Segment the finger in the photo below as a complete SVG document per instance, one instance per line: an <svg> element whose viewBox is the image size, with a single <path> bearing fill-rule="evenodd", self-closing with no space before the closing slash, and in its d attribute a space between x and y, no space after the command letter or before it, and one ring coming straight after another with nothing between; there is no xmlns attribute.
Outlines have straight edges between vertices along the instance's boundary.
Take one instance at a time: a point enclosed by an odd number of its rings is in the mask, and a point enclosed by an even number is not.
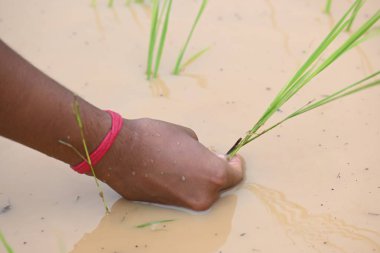
<svg viewBox="0 0 380 253"><path fill-rule="evenodd" d="M192 138L198 141L198 138L196 134L192 129L182 126L181 126L183 130L189 134Z"/></svg>
<svg viewBox="0 0 380 253"><path fill-rule="evenodd" d="M227 161L226 171L227 177L226 182L222 189L223 190L236 186L237 184L241 182L244 176L244 159L239 155L234 155L236 156L232 157L228 162L225 156L222 157Z"/></svg>

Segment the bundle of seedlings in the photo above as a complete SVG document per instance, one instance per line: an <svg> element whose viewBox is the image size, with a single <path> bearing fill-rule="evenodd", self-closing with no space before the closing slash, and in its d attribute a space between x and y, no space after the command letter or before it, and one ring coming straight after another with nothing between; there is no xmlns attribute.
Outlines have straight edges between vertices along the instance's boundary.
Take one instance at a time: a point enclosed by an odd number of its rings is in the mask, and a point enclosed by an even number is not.
<svg viewBox="0 0 380 253"><path fill-rule="evenodd" d="M346 30L351 27L352 23L363 4L363 0L357 0L350 7L317 48L284 87L280 91L259 119L247 133L244 137L238 140L226 154L229 159L238 153L241 148L259 137L290 119L309 111L336 100L360 91L379 85L380 81L379 77L380 70L358 81L319 100L310 102L305 105L278 122L264 129L263 129L268 120L291 98L319 74L348 51L362 42L366 40L379 29L369 30L376 24L380 18L380 9L346 39L338 48L326 57L326 50L335 39Z"/></svg>

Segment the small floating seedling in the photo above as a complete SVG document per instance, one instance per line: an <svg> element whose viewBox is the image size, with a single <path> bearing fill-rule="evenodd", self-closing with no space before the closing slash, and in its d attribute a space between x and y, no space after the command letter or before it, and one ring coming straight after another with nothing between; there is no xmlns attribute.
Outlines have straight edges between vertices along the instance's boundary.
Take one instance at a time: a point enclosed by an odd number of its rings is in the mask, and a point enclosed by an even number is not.
<svg viewBox="0 0 380 253"><path fill-rule="evenodd" d="M149 227L153 225L155 225L171 222L176 221L173 219L166 219L164 220L152 221L145 223L135 226L137 228L142 228Z"/></svg>
<svg viewBox="0 0 380 253"><path fill-rule="evenodd" d="M82 142L86 157L86 160L89 165L91 169L91 172L93 176L98 190L104 206L106 214L110 213L109 212L109 209L107 203L106 203L103 190L96 176L95 171L93 167L86 141L84 134L84 127L80 112L80 109L77 97L75 97L73 106L73 110L75 115L76 121L79 128Z"/></svg>
<svg viewBox="0 0 380 253"><path fill-rule="evenodd" d="M178 75L184 67L194 61L205 53L208 49L208 48L202 50L192 56L189 61L185 62L185 64L181 65L184 55L189 44L195 29L203 13L208 2L208 0L203 0L200 8L198 12L195 20L189 33L184 45L181 50L177 58L175 66L173 72L174 75Z"/></svg>
<svg viewBox="0 0 380 253"><path fill-rule="evenodd" d="M76 122L79 128L80 132L81 139L84 151L85 151L85 156L81 154L79 150L69 143L65 142L66 141L59 140L59 144L60 143L72 149L82 160L87 162L90 167L91 171L93 177L100 196L105 209L106 214L110 213L108 206L105 200L104 193L102 188L97 177L91 160L84 133L84 127L82 119L80 112L80 109L77 97L75 95L74 100L73 107L73 111L75 116Z"/></svg>
<svg viewBox="0 0 380 253"><path fill-rule="evenodd" d="M352 22L352 18L355 17L355 10L359 10L363 2L360 0L356 0L351 6L322 42L285 86L280 91L263 114L250 130L247 132L246 136L242 138L227 152L228 158L233 157L244 146L288 120L316 108L343 97L380 84L378 77L380 73L379 71L322 99L315 102L311 102L296 111L277 123L263 130L261 130L265 124L273 115L277 111L292 97L297 93L315 77L339 58L346 52L366 39L369 30L380 18L380 10L377 10L375 14L368 19L364 24L360 26L358 30L350 35L333 53L326 57L322 57L322 55L330 45Z"/></svg>

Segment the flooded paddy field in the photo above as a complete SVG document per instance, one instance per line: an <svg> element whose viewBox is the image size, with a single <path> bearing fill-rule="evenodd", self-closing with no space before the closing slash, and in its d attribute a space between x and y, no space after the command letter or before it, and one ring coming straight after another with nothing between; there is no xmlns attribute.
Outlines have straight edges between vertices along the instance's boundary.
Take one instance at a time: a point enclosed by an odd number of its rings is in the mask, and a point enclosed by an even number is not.
<svg viewBox="0 0 380 253"><path fill-rule="evenodd" d="M202 253L287 252L365 253L380 252L380 88L376 87L330 104L287 122L243 148L240 153L246 160L246 177L239 186L224 194L209 211L198 213L186 210L126 201L104 184L105 198L113 210L106 216L93 181L90 177L80 176L63 163L0 137L0 229L15 252L70 252L74 253L89 252L119 253L124 252L193 252ZM95 7L88 1L50 1L44 0L22 1L0 0L0 38L34 65L65 86L101 108L115 110L127 118L151 117L191 127L204 145L222 154L256 122L276 94L317 46L353 1L333 1L330 16L322 12L326 1L304 0L261 0L209 1L188 49L189 55L209 46L208 51L177 76L171 74L177 55L188 33L201 1L175 0L158 80L147 81L145 73L150 26L151 7L149 3L125 5L125 1L115 1L112 8L107 7L107 2L98 0ZM327 69L274 116L275 122L311 100L320 98L380 69L380 38L374 38L353 49ZM357 18L357 23L361 23L380 8L379 0L368 0ZM174 221L138 229L135 225L168 218ZM0 244L0 253L6 252ZM344 33L340 41L349 35Z"/></svg>

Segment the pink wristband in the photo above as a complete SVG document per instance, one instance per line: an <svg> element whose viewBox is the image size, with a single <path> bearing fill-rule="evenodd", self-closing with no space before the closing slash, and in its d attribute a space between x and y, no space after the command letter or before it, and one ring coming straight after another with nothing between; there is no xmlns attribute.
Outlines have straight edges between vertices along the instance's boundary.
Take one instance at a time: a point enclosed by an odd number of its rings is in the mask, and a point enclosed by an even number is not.
<svg viewBox="0 0 380 253"><path fill-rule="evenodd" d="M112 125L110 130L107 134L103 140L99 145L90 155L92 166L94 166L100 161L110 148L114 142L123 125L123 120L121 116L119 114L109 110L105 111L111 116L112 121ZM71 166L72 169L81 174L87 173L91 171L91 168L87 160L86 160L74 166Z"/></svg>

